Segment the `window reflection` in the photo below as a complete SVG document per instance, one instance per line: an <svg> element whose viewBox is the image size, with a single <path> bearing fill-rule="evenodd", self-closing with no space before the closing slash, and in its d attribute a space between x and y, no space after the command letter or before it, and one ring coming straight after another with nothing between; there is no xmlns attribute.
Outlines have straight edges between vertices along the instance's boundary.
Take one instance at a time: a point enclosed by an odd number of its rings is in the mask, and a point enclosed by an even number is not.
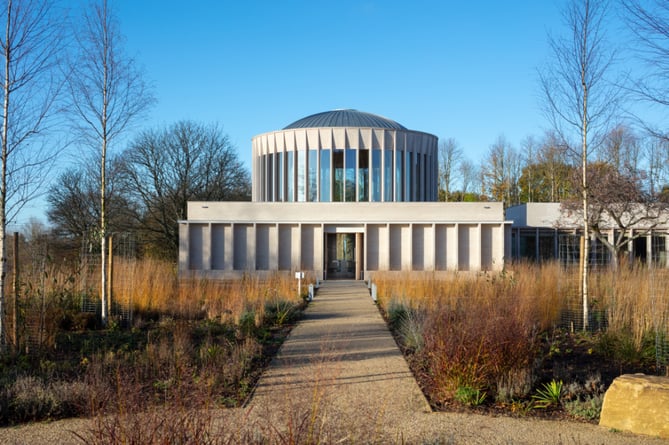
<svg viewBox="0 0 669 445"><path fill-rule="evenodd" d="M362 202L369 201L369 149L359 149L358 152L358 194L357 201Z"/></svg>
<svg viewBox="0 0 669 445"><path fill-rule="evenodd" d="M414 197L413 170L413 152L406 152L405 177L405 184L406 188L405 197L405 201L413 201Z"/></svg>
<svg viewBox="0 0 669 445"><path fill-rule="evenodd" d="M270 201L274 201L273 178L273 154L268 154L267 157L267 200Z"/></svg>
<svg viewBox="0 0 669 445"><path fill-rule="evenodd" d="M372 193L371 200L375 202L381 201L381 151L378 149L372 149L372 163L371 186L371 191Z"/></svg>
<svg viewBox="0 0 669 445"><path fill-rule="evenodd" d="M290 151L286 151L286 201L294 202L294 152Z"/></svg>
<svg viewBox="0 0 669 445"><path fill-rule="evenodd" d="M330 159L330 149L326 149L320 151L320 202L330 202L331 199L330 194L330 187L332 180L331 176Z"/></svg>
<svg viewBox="0 0 669 445"><path fill-rule="evenodd" d="M345 197L344 201L349 202L354 202L356 197L355 195L356 187L356 150L352 149L345 149Z"/></svg>
<svg viewBox="0 0 669 445"><path fill-rule="evenodd" d="M317 160L318 152L315 150L309 150L308 155L308 183L307 200L312 202L318 200L317 179L317 167L318 169Z"/></svg>
<svg viewBox="0 0 669 445"><path fill-rule="evenodd" d="M344 201L344 149L334 149L333 152L334 183L333 192L333 201L338 202Z"/></svg>
<svg viewBox="0 0 669 445"><path fill-rule="evenodd" d="M384 201L389 202L393 201L393 150L387 150L384 154Z"/></svg>
<svg viewBox="0 0 669 445"><path fill-rule="evenodd" d="M303 150L299 150L297 153L297 201L302 202L306 201L306 152Z"/></svg>
<svg viewBox="0 0 669 445"><path fill-rule="evenodd" d="M395 200L399 202L399 201L403 201L404 195L404 157L403 159L404 152L398 150L395 157L396 164L396 168L395 187L396 195Z"/></svg>
<svg viewBox="0 0 669 445"><path fill-rule="evenodd" d="M415 156L416 160L415 180L416 188L416 192L415 201L423 201L422 190L422 176L423 159L422 154L416 152Z"/></svg>
<svg viewBox="0 0 669 445"><path fill-rule="evenodd" d="M284 172L283 155L282 151L276 154L277 182L277 192L276 201L284 201Z"/></svg>

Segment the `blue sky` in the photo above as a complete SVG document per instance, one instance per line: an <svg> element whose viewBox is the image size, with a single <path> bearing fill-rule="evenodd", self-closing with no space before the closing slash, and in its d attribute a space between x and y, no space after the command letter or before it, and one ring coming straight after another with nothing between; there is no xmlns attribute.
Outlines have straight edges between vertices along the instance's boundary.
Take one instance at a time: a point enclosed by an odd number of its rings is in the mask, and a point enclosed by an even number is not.
<svg viewBox="0 0 669 445"><path fill-rule="evenodd" d="M161 128L183 119L219 125L237 148L241 159L250 168L251 140L254 135L283 128L294 121L311 114L339 108L350 108L382 115L413 129L457 140L470 160L479 163L500 135L517 148L526 136L540 137L549 125L541 110L537 68L551 61L547 34L563 32L561 10L565 0L462 1L446 0L340 0L227 1L113 0L125 39L125 50L142 67L158 103L135 129ZM42 216L45 206L41 201L30 206L16 223L26 222L28 215ZM115 150L125 149L123 142Z"/></svg>
<svg viewBox="0 0 669 445"><path fill-rule="evenodd" d="M547 31L560 29L560 0L509 1L321 1L208 1L122 0L117 6L127 50L143 66L148 80L153 84L158 103L142 126L165 126L183 118L219 124L238 148L241 158L249 165L252 136L279 129L309 114L340 108L351 108L383 115L413 129L456 139L471 159L477 162L502 133L515 146L528 135L541 135L546 123L541 111L536 69L548 60Z"/></svg>

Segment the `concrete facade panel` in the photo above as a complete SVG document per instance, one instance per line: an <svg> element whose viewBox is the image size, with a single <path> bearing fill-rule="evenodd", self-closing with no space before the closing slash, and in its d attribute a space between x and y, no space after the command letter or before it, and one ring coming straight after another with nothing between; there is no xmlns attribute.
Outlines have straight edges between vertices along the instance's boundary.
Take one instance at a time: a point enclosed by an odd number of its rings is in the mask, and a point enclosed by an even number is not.
<svg viewBox="0 0 669 445"><path fill-rule="evenodd" d="M273 226L266 224L258 224L256 227L256 240L255 244L256 248L255 265L255 270L270 270L270 231Z"/></svg>
<svg viewBox="0 0 669 445"><path fill-rule="evenodd" d="M225 229L230 225L216 224L212 224L211 231L211 269L216 270L224 270L225 266L225 253L227 248L225 244Z"/></svg>
<svg viewBox="0 0 669 445"><path fill-rule="evenodd" d="M379 255L380 247L379 242L380 226L375 224L371 224L367 226L366 238L367 250L367 270L371 270L374 271L379 270Z"/></svg>
<svg viewBox="0 0 669 445"><path fill-rule="evenodd" d="M403 253L402 234L402 227L398 225L389 225L389 270L399 271L402 270L402 257Z"/></svg>
<svg viewBox="0 0 669 445"><path fill-rule="evenodd" d="M292 246L293 242L292 233L293 235L292 225L280 224L278 232L279 234L278 257L278 270L291 270L292 254Z"/></svg>
<svg viewBox="0 0 669 445"><path fill-rule="evenodd" d="M203 236L204 224L197 224L189 226L189 270L196 270L203 269L203 244L204 238Z"/></svg>

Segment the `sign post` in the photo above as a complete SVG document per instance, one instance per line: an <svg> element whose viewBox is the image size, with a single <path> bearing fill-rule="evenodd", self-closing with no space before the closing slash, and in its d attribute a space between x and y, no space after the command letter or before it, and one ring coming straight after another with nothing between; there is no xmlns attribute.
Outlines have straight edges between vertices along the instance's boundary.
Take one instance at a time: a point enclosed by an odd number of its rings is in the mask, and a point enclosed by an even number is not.
<svg viewBox="0 0 669 445"><path fill-rule="evenodd" d="M298 299L301 295L301 281L304 277L304 272L295 272L295 278L298 279Z"/></svg>

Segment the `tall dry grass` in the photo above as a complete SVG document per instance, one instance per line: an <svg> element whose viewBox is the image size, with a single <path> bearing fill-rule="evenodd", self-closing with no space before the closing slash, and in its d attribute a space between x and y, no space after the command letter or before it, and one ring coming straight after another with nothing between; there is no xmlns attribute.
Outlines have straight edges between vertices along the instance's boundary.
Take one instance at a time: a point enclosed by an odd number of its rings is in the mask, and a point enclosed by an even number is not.
<svg viewBox="0 0 669 445"><path fill-rule="evenodd" d="M175 265L168 262L151 259L145 259L140 261L125 261L117 263L114 270L114 299L118 304L127 305L137 312L173 314L180 317L217 319L224 322L230 321L236 324L246 314L254 314L259 325L266 305L283 301L295 303L301 302L307 289L306 285L302 285L302 295L297 294L297 282L288 274L276 273L266 278L250 274L236 280L218 280L195 278L179 279Z"/></svg>
<svg viewBox="0 0 669 445"><path fill-rule="evenodd" d="M426 378L432 386L431 392L437 402L450 399L458 388L465 387L485 391L500 399L527 395L534 382L534 369L539 358L541 336L562 325L564 316L582 317L578 312L582 306L578 286L578 270L561 268L558 263L530 264L517 262L498 274L481 273L477 274L453 273L447 278L428 273L376 274L372 279L377 285L380 305L399 332L401 340L416 352L416 361L423 364ZM633 336L636 349L640 351L644 338L661 328L667 334L669 315L669 271L626 266L616 271L609 270L592 274L590 300L591 315L604 317L609 336Z"/></svg>
<svg viewBox="0 0 669 445"><path fill-rule="evenodd" d="M547 329L559 320L561 310L569 299L569 292L563 292L565 274L556 263L547 263L539 265L524 263L519 263L501 273L483 273L479 274L455 273L446 278L429 273L406 272L400 275L379 273L375 274L372 279L377 286L380 305L385 308L392 303L429 311L437 310L445 307L461 307L468 304L477 305L483 303L500 303L500 298L507 296L513 297L510 302L516 311L527 314L540 329Z"/></svg>
<svg viewBox="0 0 669 445"><path fill-rule="evenodd" d="M644 338L648 335L656 332L669 338L669 270L664 268L650 268L636 264L624 266L616 270L607 270L597 273L593 279L594 283L592 293L593 305L605 310L608 324L608 331L615 333L629 332L632 336L635 346L640 347Z"/></svg>

